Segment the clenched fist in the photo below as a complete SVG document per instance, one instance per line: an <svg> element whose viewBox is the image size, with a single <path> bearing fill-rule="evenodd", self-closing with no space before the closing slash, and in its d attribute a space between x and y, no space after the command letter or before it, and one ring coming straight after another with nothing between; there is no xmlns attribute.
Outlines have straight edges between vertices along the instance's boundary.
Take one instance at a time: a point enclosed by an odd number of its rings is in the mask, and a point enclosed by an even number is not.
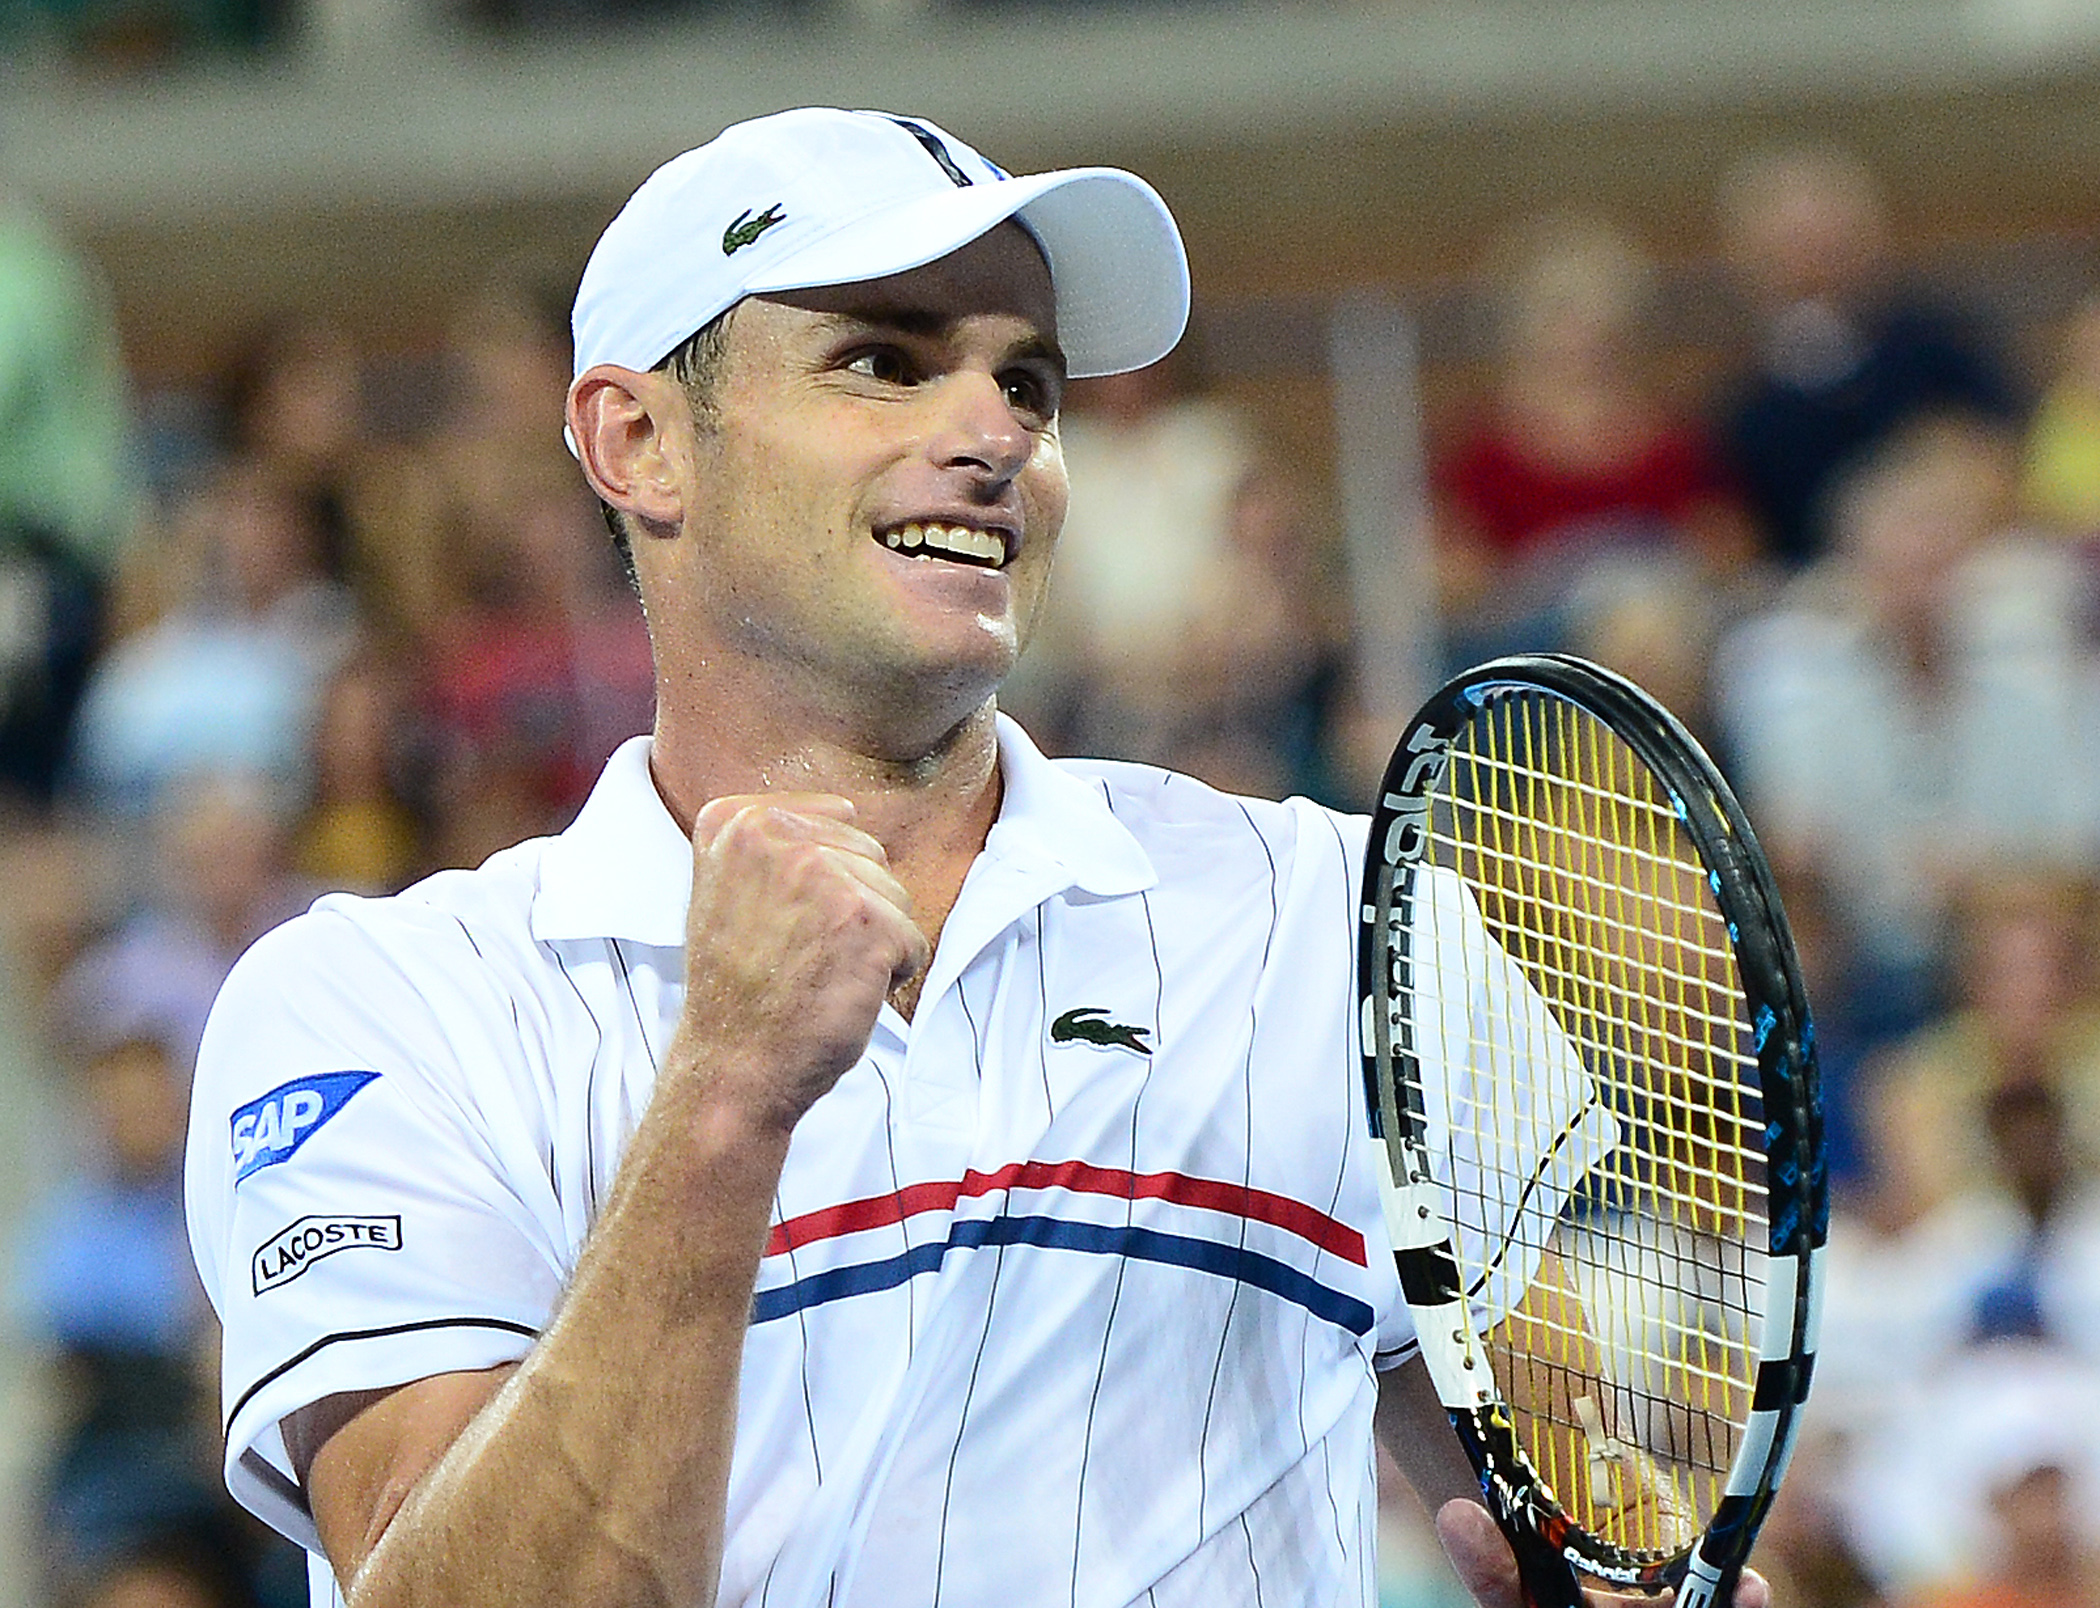
<svg viewBox="0 0 2100 1608"><path fill-rule="evenodd" d="M853 805L843 797L781 793L715 798L700 811L693 826L693 888L687 928L686 997L680 1031L716 1083L716 1095L738 1102L749 1116L784 1132L863 1054L885 996L928 964L931 946L911 915L909 895L890 870L882 844L852 824Z"/></svg>

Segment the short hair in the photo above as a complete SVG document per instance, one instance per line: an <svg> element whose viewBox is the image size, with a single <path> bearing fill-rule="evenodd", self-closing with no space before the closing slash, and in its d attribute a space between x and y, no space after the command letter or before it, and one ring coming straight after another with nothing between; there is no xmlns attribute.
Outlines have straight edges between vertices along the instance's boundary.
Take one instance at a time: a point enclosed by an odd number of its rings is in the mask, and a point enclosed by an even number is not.
<svg viewBox="0 0 2100 1608"><path fill-rule="evenodd" d="M682 385L697 422L704 427L712 425L717 413L716 393L727 352L727 325L735 309L734 305L697 330L651 369L667 375ZM630 586L640 589L633 557L632 538L623 515L601 498L599 505Z"/></svg>

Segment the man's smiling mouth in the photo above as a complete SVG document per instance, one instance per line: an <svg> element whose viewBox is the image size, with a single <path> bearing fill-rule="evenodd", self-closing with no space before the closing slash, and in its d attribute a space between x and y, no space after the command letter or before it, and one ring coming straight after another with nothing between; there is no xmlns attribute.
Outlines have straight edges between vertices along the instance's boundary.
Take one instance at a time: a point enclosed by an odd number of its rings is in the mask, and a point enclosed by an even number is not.
<svg viewBox="0 0 2100 1608"><path fill-rule="evenodd" d="M1008 558L1007 543L1000 534L959 525L927 521L913 521L880 533L877 538L890 549L905 553L917 553L971 565L994 568L1003 567Z"/></svg>

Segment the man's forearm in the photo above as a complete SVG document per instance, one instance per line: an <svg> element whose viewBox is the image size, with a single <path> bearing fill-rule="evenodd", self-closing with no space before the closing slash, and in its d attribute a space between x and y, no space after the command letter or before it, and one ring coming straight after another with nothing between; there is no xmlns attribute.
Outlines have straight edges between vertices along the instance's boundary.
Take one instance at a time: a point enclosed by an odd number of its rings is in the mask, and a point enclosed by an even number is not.
<svg viewBox="0 0 2100 1608"><path fill-rule="evenodd" d="M1425 1365L1418 1357L1381 1375L1375 1423L1378 1437L1431 1514L1452 1498L1480 1499L1480 1484L1429 1378Z"/></svg>
<svg viewBox="0 0 2100 1608"><path fill-rule="evenodd" d="M734 1438L742 1344L786 1136L730 1117L667 1069L665 1083L633 1142L561 1309L533 1352L405 1499L349 1579L355 1608L389 1605L598 1608L711 1603L720 1566L724 1508Z"/></svg>
<svg viewBox="0 0 2100 1608"><path fill-rule="evenodd" d="M771 794L715 797L693 817L694 881L687 917L686 986L679 1027L562 1305L534 1350L511 1376L437 1375L400 1388L340 1424L315 1423L307 1485L323 1543L358 1608L614 1608L711 1604L719 1576L744 1339L774 1196L795 1124L864 1053L887 991L923 970L931 951L880 843L852 824L853 803L831 794Z"/></svg>

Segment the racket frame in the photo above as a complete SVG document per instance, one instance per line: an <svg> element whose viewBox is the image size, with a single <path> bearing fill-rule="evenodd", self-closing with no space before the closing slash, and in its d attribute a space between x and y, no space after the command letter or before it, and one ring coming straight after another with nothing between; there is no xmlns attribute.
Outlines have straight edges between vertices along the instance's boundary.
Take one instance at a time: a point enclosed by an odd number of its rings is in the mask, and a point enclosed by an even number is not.
<svg viewBox="0 0 2100 1608"><path fill-rule="evenodd" d="M1828 1200L1813 1023L1777 888L1745 814L1719 771L1679 721L1637 685L1601 666L1564 654L1523 654L1494 659L1455 677L1424 703L1402 736L1382 780L1365 860L1359 952L1363 1068L1370 1122L1391 1166L1385 1209L1399 1273L1431 1380L1479 1476L1486 1504L1513 1545L1528 1594L1539 1608L1574 1608L1583 1601L1575 1570L1639 1591L1676 1590L1678 1608L1726 1604L1785 1469L1814 1366ZM1414 877L1430 844L1430 811L1457 735L1493 699L1519 692L1556 696L1606 725L1660 780L1700 857L1736 955L1764 1104L1769 1236L1764 1319L1750 1407L1719 1500L1703 1534L1668 1560L1642 1560L1579 1528L1549 1489L1519 1442L1470 1317L1440 1186L1431 1171L1412 1025Z"/></svg>

